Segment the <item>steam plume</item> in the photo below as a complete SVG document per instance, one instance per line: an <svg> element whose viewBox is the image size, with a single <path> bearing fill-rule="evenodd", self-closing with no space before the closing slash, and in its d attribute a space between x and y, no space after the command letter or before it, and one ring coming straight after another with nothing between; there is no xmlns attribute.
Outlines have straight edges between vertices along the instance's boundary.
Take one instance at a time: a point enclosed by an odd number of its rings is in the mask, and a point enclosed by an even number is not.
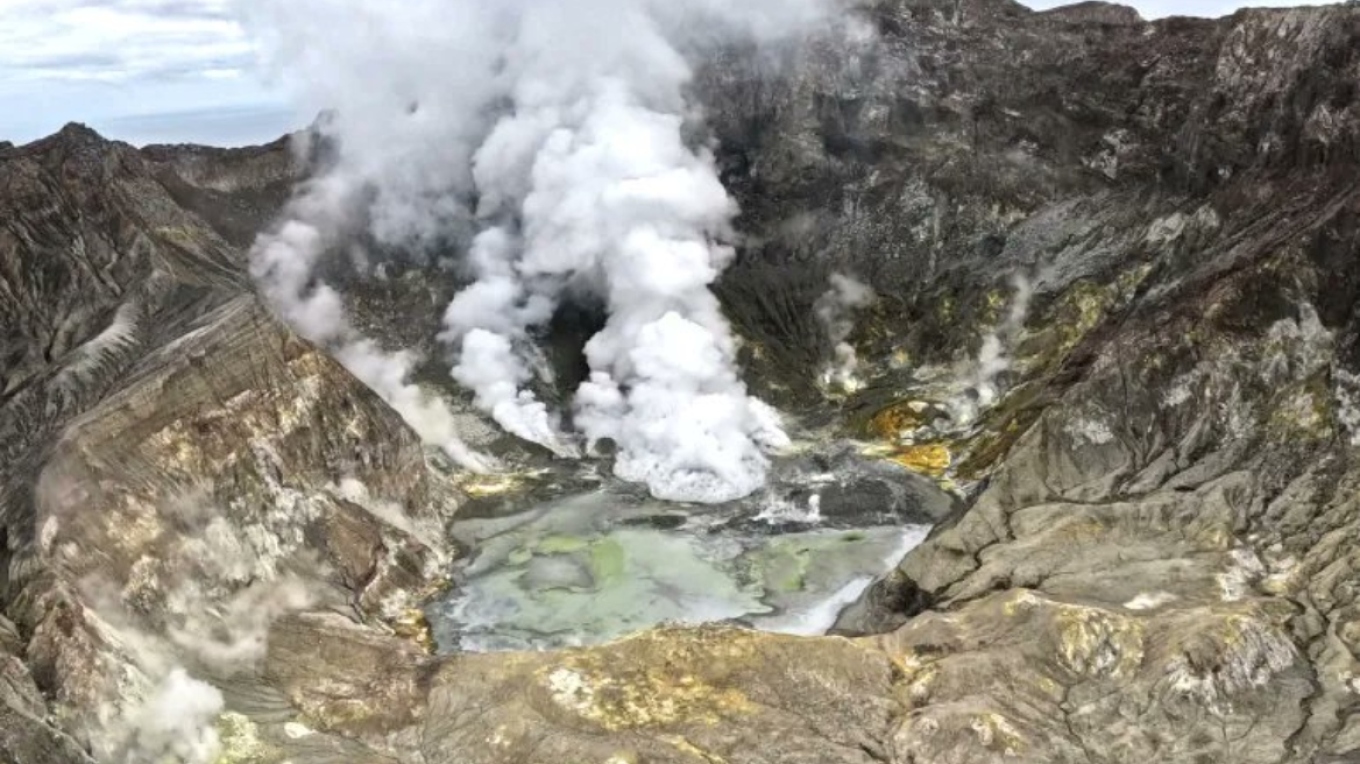
<svg viewBox="0 0 1360 764"><path fill-rule="evenodd" d="M123 706L107 717L103 728L95 731L93 743L100 760L139 764L172 761L188 764L208 764L218 760L222 745L214 725L225 708L223 696L215 686L193 674L205 671L222 679L250 673L264 657L269 626L279 617L312 606L316 598L312 587L296 575L263 576L233 593L223 584L245 582L269 571L248 536L190 494L167 504L165 510L190 523L205 516L213 516L199 531L178 536L162 554L179 579L164 584L163 626L157 629L125 608L126 591L132 585L92 575L82 582L82 593L92 608L86 615L99 627L100 635L127 663L119 688Z"/></svg>
<svg viewBox="0 0 1360 764"><path fill-rule="evenodd" d="M972 425L978 417L999 400L1003 392L1000 382L1001 376L1012 368L1012 360L1008 350L1023 331L1033 293L1033 286L1028 276L1018 273L1012 276L1013 294L1008 312L1002 323L985 336L978 356L971 364L968 385L970 395L958 398L949 403L953 420L963 426Z"/></svg>
<svg viewBox="0 0 1360 764"><path fill-rule="evenodd" d="M722 186L709 148L691 139L699 115L686 97L692 71L682 52L704 29L756 38L791 34L818 17L820 0L757 0L737 4L711 0L414 0L374 12L355 0L260 3L251 21L275 63L300 85L306 106L335 110L323 129L338 147L338 162L299 207L307 229L284 227L256 250L257 275L283 315L311 337L350 336L335 292L312 281L314 262L355 218L354 201L372 236L382 244L430 254L449 242L467 242L465 264L475 280L448 305L441 337L457 359L451 373L506 430L565 455L577 452L576 437L530 388L536 375L534 337L571 293L589 293L607 305L608 323L585 347L591 375L576 394L572 423L588 445L607 439L618 445L616 473L666 499L717 502L744 496L764 484L768 450L787 443L773 410L747 395L735 367L736 343L709 287L732 258L734 204Z"/></svg>
<svg viewBox="0 0 1360 764"><path fill-rule="evenodd" d="M822 373L822 383L828 387L837 387L847 392L855 392L861 384L855 376L859 366L856 349L847 341L854 329L854 313L875 303L876 296L871 288L854 278L834 272L829 278L830 288L816 303L815 310L832 346L833 358L831 363Z"/></svg>
<svg viewBox="0 0 1360 764"><path fill-rule="evenodd" d="M293 328L312 341L335 348L335 357L352 373L387 402L425 442L443 449L456 463L474 472L489 472L495 465L494 460L469 448L457 434L454 415L443 401L424 392L409 380L420 357L410 352L388 352L356 332L345 315L342 297L326 284L314 283L313 271L322 257L337 244L340 236L350 229L341 217L356 204L354 197L361 188L340 174L315 180L293 199L288 210L289 219L275 231L261 236L252 251L251 271L267 299Z"/></svg>

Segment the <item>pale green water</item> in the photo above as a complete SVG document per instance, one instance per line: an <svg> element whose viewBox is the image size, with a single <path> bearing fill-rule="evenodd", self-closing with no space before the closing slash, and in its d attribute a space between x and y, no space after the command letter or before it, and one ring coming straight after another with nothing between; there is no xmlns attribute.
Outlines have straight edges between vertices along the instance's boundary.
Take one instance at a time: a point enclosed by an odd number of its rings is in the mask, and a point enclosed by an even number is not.
<svg viewBox="0 0 1360 764"><path fill-rule="evenodd" d="M453 533L477 552L460 570L461 583L451 598L427 609L441 648L481 651L542 648L598 643L664 622L695 623L740 619L758 628L791 633L818 634L829 628L840 609L855 599L874 577L890 569L928 531L924 526L863 528L851 530L818 528L776 536L756 525L741 531L712 529L721 516L687 516L675 506L599 491L552 502L512 517L457 523Z"/></svg>

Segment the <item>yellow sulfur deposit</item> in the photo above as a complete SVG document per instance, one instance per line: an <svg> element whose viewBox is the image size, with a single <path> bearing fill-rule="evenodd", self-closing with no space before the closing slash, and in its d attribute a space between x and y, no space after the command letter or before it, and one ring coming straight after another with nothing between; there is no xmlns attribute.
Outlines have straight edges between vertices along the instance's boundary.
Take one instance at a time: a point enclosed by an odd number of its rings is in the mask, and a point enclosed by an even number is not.
<svg viewBox="0 0 1360 764"><path fill-rule="evenodd" d="M893 441L897 440L904 431L910 431L918 428L924 424L924 419L922 413L926 408L925 404L915 401L905 401L888 407L880 411L872 417L869 423L869 430L873 435Z"/></svg>
<svg viewBox="0 0 1360 764"><path fill-rule="evenodd" d="M924 445L900 447L889 459L912 471L938 478L943 477L951 465L952 461L952 456L948 447L942 444L928 444Z"/></svg>
<svg viewBox="0 0 1360 764"><path fill-rule="evenodd" d="M395 634L418 644L428 653L434 654L435 648L435 643L430 625L424 612L417 608L411 608L404 611L392 621L391 626Z"/></svg>

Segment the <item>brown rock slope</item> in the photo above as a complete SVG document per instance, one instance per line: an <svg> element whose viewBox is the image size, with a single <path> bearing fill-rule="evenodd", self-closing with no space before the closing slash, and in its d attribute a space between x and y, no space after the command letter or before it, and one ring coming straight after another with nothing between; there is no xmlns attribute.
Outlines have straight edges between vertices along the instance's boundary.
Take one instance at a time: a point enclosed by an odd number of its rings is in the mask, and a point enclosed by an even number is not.
<svg viewBox="0 0 1360 764"><path fill-rule="evenodd" d="M250 293L235 224L261 228L273 217L296 172L285 144L234 152L163 148L138 151L73 125L52 138L0 155L0 286L7 358L0 401L0 602L9 620L1 621L0 761L75 762L89 746L104 760L149 760L176 750L176 742L137 740L130 711L178 666L225 687L232 706L268 706L271 697L261 676L265 630L273 617L302 608L331 608L376 625L400 619L443 551L438 517L456 502L427 472L421 445L397 415L328 357L279 326ZM237 216L225 223L194 211L198 206ZM216 197L185 200L199 184Z"/></svg>

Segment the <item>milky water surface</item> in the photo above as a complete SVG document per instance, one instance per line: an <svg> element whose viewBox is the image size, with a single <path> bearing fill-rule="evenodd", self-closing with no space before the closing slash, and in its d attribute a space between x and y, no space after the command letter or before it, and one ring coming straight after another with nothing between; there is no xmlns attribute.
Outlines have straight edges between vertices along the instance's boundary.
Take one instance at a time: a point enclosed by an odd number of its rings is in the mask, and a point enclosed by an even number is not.
<svg viewBox="0 0 1360 764"><path fill-rule="evenodd" d="M663 503L607 488L551 501L507 517L456 522L453 534L473 551L455 570L456 588L449 597L427 608L441 650L489 651L551 648L599 643L662 623L693 624L732 620L770 631L808 635L826 633L841 610L858 598L876 577L889 570L928 533L927 526L822 527L815 510L792 518L786 508L768 508L750 521L734 523L732 513Z"/></svg>

